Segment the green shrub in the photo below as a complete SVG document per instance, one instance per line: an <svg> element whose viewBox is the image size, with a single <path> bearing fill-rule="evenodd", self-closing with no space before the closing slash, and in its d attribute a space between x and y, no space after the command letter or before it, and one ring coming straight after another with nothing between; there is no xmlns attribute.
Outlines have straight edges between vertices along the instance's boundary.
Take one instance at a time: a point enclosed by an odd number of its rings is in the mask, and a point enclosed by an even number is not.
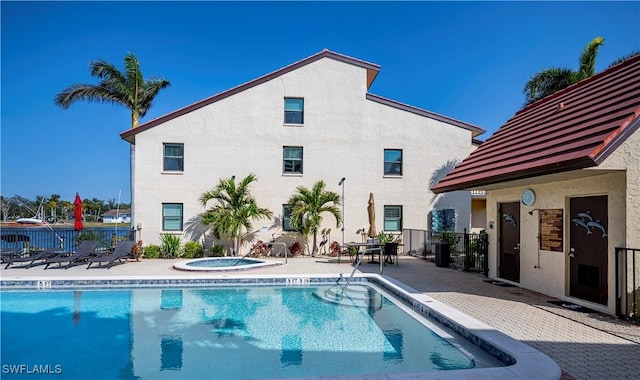
<svg viewBox="0 0 640 380"><path fill-rule="evenodd" d="M291 255L292 256L296 256L302 253L303 249L303 247L301 243L297 241L294 241L288 248Z"/></svg>
<svg viewBox="0 0 640 380"><path fill-rule="evenodd" d="M446 231L441 233L440 238L441 242L445 243L449 243L452 246L457 246L460 240L460 235L454 232L448 231Z"/></svg>
<svg viewBox="0 0 640 380"><path fill-rule="evenodd" d="M181 245L179 236L171 234L160 234L161 246L160 250L162 258L170 258L168 259L176 258L180 256L180 251Z"/></svg>
<svg viewBox="0 0 640 380"><path fill-rule="evenodd" d="M153 259L154 258L159 258L160 256L160 247L157 245L152 244L145 247L144 248L144 257Z"/></svg>
<svg viewBox="0 0 640 380"><path fill-rule="evenodd" d="M183 257L188 258L199 258L204 256L204 250L202 246L199 242L190 241L185 243L183 249L184 252Z"/></svg>
<svg viewBox="0 0 640 380"><path fill-rule="evenodd" d="M212 257L220 257L224 256L225 247L221 245L212 245L209 250Z"/></svg>

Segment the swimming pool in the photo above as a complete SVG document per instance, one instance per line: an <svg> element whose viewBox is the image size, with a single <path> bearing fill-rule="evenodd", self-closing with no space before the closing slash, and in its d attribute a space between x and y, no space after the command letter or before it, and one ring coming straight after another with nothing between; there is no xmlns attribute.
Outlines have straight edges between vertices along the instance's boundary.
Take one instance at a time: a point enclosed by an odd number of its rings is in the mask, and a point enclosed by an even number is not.
<svg viewBox="0 0 640 380"><path fill-rule="evenodd" d="M318 295L336 293L335 280L302 278L282 278L259 282L255 279L245 279L260 286L247 286L240 281L212 288L211 281L160 281L167 286L118 289L71 288L60 290L74 282L38 282L39 287L55 289L44 291L2 291L2 373L9 378L20 371L60 373L59 378L213 378L218 379L341 376L380 378L440 370L438 377L458 378L473 373L475 377L504 377L515 378L522 363L513 363L519 354L496 353L496 346L486 334L503 339L502 335L494 331L477 332L475 345L439 324L424 318L426 303L411 304L391 296L386 288L394 285L359 279L347 290L354 303L333 302ZM112 281L110 285L118 287L131 281ZM492 355L479 349L483 345ZM104 282L96 282L94 286L104 286ZM529 354L536 350L523 350Z"/></svg>

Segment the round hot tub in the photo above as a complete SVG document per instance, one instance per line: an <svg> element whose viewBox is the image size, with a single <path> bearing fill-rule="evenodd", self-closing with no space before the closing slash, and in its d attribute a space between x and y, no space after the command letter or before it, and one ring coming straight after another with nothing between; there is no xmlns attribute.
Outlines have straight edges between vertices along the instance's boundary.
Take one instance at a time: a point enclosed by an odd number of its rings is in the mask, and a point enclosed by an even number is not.
<svg viewBox="0 0 640 380"><path fill-rule="evenodd" d="M187 271L239 271L276 265L280 265L283 263L276 261L251 258L223 257L217 257L215 258L206 258L192 259L178 262L173 265L175 269Z"/></svg>

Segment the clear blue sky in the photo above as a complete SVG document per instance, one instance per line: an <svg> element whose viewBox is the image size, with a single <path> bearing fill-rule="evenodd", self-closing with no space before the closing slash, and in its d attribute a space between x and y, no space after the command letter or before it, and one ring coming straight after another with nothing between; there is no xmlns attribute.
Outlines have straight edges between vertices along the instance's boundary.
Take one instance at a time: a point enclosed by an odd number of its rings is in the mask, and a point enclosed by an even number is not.
<svg viewBox="0 0 640 380"><path fill-rule="evenodd" d="M553 65L576 69L582 48L597 35L606 38L598 56L596 71L603 70L614 60L640 48L640 2L255 2L1 2L1 195L8 197L19 195L32 199L55 193L70 201L78 191L83 198L117 199L122 190L122 202L129 202L129 145L118 135L130 127L130 111L108 104L78 103L66 111L54 105L54 95L73 83L98 83L87 71L92 60L103 59L123 68L123 56L130 51L138 56L145 76L164 76L172 85L160 93L142 123L260 76L326 49L381 65L380 72L370 92L486 128L485 140L523 105L522 86L532 74ZM211 177L212 188L219 179Z"/></svg>

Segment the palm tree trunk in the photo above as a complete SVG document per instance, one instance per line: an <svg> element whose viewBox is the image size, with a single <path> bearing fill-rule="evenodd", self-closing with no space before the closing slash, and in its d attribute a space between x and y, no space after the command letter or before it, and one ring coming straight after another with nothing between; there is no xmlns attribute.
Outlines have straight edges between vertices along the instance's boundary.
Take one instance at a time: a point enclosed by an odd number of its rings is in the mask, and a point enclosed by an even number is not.
<svg viewBox="0 0 640 380"><path fill-rule="evenodd" d="M317 232L314 232L313 237L313 241L312 256L316 256L317 248L316 244L317 242Z"/></svg>
<svg viewBox="0 0 640 380"><path fill-rule="evenodd" d="M135 145L130 143L130 185L131 207L131 228L137 231L134 226L136 226L135 221L136 214L135 213ZM138 236L134 236L134 240L138 240L139 238Z"/></svg>

